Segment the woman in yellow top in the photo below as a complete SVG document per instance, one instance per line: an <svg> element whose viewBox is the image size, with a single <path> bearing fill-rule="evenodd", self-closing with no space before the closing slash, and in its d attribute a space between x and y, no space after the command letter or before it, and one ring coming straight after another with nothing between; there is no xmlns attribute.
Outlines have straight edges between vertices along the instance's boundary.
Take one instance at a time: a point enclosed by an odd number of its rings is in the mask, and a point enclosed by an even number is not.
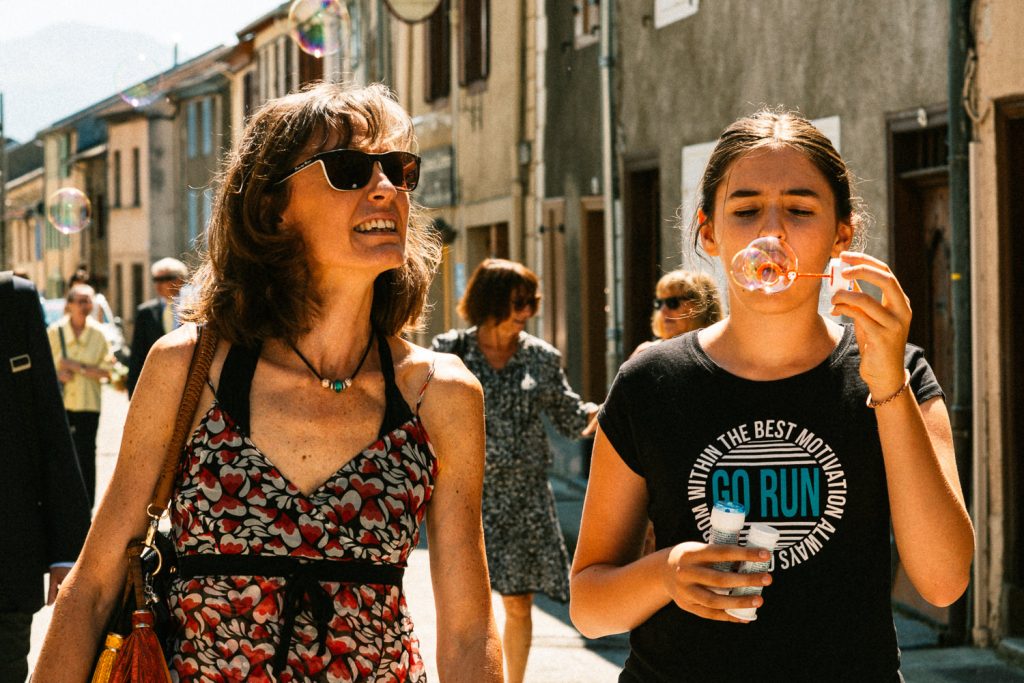
<svg viewBox="0 0 1024 683"><path fill-rule="evenodd" d="M83 476L89 496L90 505L95 501L95 447L101 404L101 381L109 378L113 362L108 341L92 315L95 293L91 286L77 283L68 291L66 315L49 327L48 333L51 350L63 390L63 401Z"/></svg>

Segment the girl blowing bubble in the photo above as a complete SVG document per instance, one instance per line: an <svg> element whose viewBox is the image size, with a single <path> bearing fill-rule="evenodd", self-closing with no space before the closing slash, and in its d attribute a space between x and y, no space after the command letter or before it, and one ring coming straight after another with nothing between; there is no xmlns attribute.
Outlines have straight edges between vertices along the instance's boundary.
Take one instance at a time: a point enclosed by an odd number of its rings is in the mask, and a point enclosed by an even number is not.
<svg viewBox="0 0 1024 683"><path fill-rule="evenodd" d="M954 602L966 589L975 540L956 471L948 414L941 390L920 348L906 344L912 309L890 267L876 258L850 249L864 224L845 164L823 133L797 114L762 111L725 129L704 172L694 242L729 268L733 256L756 238L774 237L789 244L805 271L822 272L832 256L850 264L845 277L878 288L879 299L855 288L832 295L833 313L852 319L852 325L838 325L818 314L819 280L799 278L781 292L750 291L730 281L729 316L714 325L659 344L624 364L602 409L571 583L571 613L574 624L589 638L630 630L631 652L619 681L731 681L766 674L777 680L902 680L890 602L890 522L907 575L924 598L940 607ZM781 530L772 572L742 574L710 568L717 562L765 561L772 554L752 548L706 544L710 510L718 499L744 504L748 523L764 523ZM646 513L654 524L658 550L640 558ZM762 596L722 596L711 589L765 586ZM725 610L758 607L758 620L744 624Z"/></svg>

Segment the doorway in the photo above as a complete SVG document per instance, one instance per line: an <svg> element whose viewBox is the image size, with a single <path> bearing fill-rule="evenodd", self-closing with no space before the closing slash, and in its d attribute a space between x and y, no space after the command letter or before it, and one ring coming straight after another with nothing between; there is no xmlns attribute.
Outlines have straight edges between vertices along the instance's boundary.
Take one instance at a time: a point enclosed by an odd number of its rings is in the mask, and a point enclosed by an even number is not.
<svg viewBox="0 0 1024 683"><path fill-rule="evenodd" d="M1024 225L1024 98L996 103L996 156L1000 256L998 271L1001 292L1000 311L1002 382L1002 418L1006 468L1005 473L1006 527L1005 580L1002 599L1008 634L1024 636L1024 505L1021 501L1024 494L1024 351L1020 342L1024 329L1024 316L1020 312L1020 302L1024 292L1024 281L1019 274L1019 255L1024 247L1024 237L1020 228Z"/></svg>
<svg viewBox="0 0 1024 683"><path fill-rule="evenodd" d="M580 274L581 289L580 296L582 327L582 344L583 368L581 393L584 400L603 403L608 387L608 378L606 370L607 334L607 294L603 200L599 197L586 197L581 199Z"/></svg>
<svg viewBox="0 0 1024 683"><path fill-rule="evenodd" d="M922 347L940 385L949 397L953 388L954 367L950 260L951 246L947 128L945 110L926 111L924 117L918 112L889 119L890 235L890 264L911 302L914 312L908 341ZM943 637L957 630L951 608L938 608L925 601L914 588L900 562L894 548L892 600L896 605L938 628ZM961 462L957 459L960 472L969 471L969 461Z"/></svg>
<svg viewBox="0 0 1024 683"><path fill-rule="evenodd" d="M626 358L641 343L650 339L652 335L650 324L652 298L659 275L660 247L660 175L656 166L627 171L624 190L623 273L623 353Z"/></svg>

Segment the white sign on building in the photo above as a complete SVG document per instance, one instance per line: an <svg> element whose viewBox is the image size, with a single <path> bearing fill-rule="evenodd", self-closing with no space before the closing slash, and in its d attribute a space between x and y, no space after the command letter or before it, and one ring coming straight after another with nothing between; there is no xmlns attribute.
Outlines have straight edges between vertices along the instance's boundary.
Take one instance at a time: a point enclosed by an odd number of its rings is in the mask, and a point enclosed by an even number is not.
<svg viewBox="0 0 1024 683"><path fill-rule="evenodd" d="M699 0L655 0L654 15L654 24L656 29L658 29L696 14L699 8Z"/></svg>

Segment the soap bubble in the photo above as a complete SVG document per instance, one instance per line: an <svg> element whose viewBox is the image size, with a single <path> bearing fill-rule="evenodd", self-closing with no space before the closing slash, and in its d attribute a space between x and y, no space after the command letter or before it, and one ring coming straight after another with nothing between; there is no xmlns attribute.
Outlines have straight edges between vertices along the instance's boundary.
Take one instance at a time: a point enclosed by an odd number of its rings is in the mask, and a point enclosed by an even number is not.
<svg viewBox="0 0 1024 683"><path fill-rule="evenodd" d="M765 293L775 293L788 288L796 277L797 263L796 254L787 243L775 237L762 237L754 240L744 249L736 253L732 260L731 273L733 280L742 287L750 291L761 291Z"/></svg>
<svg viewBox="0 0 1024 683"><path fill-rule="evenodd" d="M349 14L346 6L338 0L294 0L290 6L288 15L289 33L301 50L317 58L336 53L341 49L342 36L347 30L350 20Z"/></svg>
<svg viewBox="0 0 1024 683"><path fill-rule="evenodd" d="M47 202L47 215L50 222L57 230L66 235L77 233L85 229L90 224L91 216L91 204L88 198L82 191L72 187L60 188L51 194Z"/></svg>
<svg viewBox="0 0 1024 683"><path fill-rule="evenodd" d="M115 84L120 97L125 102L135 108L145 107L155 102L163 96L164 92L163 79L161 75L162 69L155 61L143 54L139 54L122 62L117 68L115 76Z"/></svg>

